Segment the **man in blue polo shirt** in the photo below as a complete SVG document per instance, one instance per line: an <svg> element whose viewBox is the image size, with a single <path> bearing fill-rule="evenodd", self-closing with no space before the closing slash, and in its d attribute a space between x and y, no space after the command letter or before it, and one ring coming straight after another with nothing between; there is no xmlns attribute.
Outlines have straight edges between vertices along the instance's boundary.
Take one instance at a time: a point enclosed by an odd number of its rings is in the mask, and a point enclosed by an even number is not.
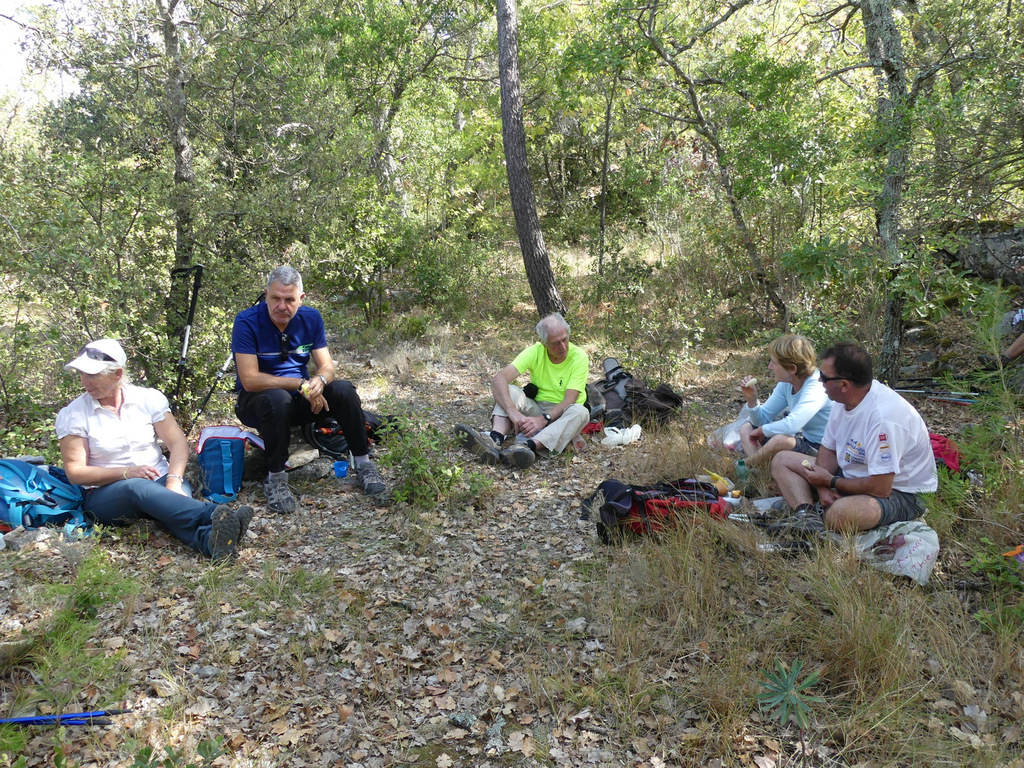
<svg viewBox="0 0 1024 768"><path fill-rule="evenodd" d="M327 347L324 323L319 311L301 304L304 296L301 275L291 266L279 266L268 275L265 300L239 313L234 320L232 347L236 367L237 415L242 423L257 430L264 441L268 473L264 486L269 510L276 513L290 513L296 510L296 500L289 487L285 469L292 426L313 422L321 412L327 411L339 423L352 453L357 481L367 495L376 496L384 494L386 486L378 470L369 457L364 415L356 389L350 382L336 379L334 365ZM310 375L309 364L311 359L316 369Z"/></svg>

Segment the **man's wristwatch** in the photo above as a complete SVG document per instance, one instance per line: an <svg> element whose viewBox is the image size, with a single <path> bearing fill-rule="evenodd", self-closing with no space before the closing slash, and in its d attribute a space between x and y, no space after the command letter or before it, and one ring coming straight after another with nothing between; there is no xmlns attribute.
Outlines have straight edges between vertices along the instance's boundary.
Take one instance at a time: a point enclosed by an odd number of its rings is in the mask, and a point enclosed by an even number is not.
<svg viewBox="0 0 1024 768"><path fill-rule="evenodd" d="M321 379L322 382L324 387L326 387L328 383L324 375L322 374L317 374L317 377Z"/></svg>
<svg viewBox="0 0 1024 768"><path fill-rule="evenodd" d="M836 492L837 488L837 482L840 476L836 475L833 475L830 482L830 489Z"/></svg>
<svg viewBox="0 0 1024 768"><path fill-rule="evenodd" d="M543 414L543 416L547 423L551 423L552 419L551 415L548 413Z"/></svg>

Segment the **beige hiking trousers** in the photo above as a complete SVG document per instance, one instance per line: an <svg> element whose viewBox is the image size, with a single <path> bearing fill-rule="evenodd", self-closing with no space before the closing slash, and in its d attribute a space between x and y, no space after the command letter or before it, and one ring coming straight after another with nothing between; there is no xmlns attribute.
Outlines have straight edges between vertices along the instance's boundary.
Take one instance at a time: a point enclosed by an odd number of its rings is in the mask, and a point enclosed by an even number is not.
<svg viewBox="0 0 1024 768"><path fill-rule="evenodd" d="M531 438L539 442L552 453L561 452L590 420L589 410L582 404L573 404L566 409L558 419L552 422ZM509 384L509 395L519 412L527 416L544 415L558 404L528 399L520 387ZM495 404L492 415L509 417L499 404Z"/></svg>

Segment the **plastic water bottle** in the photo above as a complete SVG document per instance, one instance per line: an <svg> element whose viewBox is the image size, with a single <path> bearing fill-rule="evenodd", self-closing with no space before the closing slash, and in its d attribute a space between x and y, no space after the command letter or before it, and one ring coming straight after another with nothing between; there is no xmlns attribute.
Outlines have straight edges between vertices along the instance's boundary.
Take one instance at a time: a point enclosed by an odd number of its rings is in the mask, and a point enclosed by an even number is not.
<svg viewBox="0 0 1024 768"><path fill-rule="evenodd" d="M736 484L739 485L747 482L750 475L750 471L746 464L744 459L738 459L735 464L736 472Z"/></svg>

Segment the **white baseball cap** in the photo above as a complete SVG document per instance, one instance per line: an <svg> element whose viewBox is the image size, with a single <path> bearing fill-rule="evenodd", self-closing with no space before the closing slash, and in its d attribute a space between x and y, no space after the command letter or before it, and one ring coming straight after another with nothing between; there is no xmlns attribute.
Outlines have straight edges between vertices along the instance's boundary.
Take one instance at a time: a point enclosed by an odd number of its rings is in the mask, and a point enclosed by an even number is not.
<svg viewBox="0 0 1024 768"><path fill-rule="evenodd" d="M118 341L110 338L103 338L89 343L84 346L76 358L64 366L65 371L77 370L87 374L97 374L112 364L123 368L126 363L126 354Z"/></svg>

